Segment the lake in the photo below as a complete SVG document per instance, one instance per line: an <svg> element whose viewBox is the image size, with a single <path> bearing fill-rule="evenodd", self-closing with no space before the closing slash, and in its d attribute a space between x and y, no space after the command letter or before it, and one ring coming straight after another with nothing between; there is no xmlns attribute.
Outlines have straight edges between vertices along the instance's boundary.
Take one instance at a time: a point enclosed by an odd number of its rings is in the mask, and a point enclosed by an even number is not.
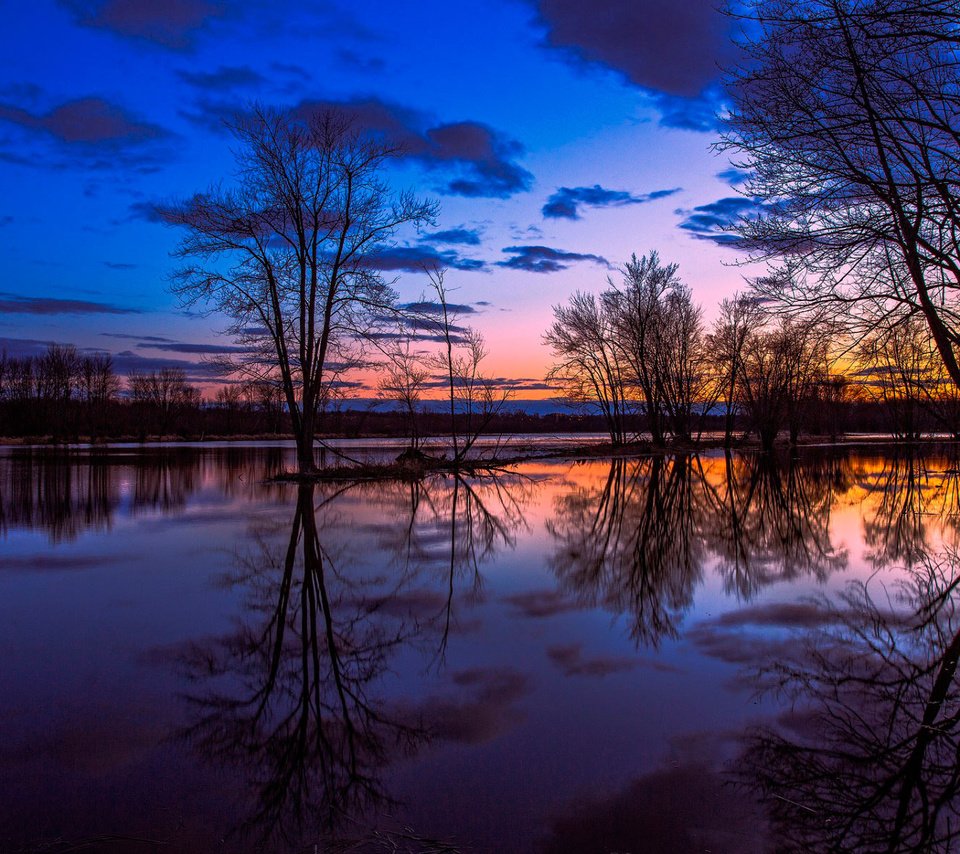
<svg viewBox="0 0 960 854"><path fill-rule="evenodd" d="M336 482L307 487L266 481L294 462L292 448L268 444L0 450L0 851L128 851L713 852L954 850L958 816L960 597L955 548L960 517L960 455L949 446L896 454L878 447L805 449L795 457L721 453L628 460L533 460L496 477L431 476L420 482ZM386 455L391 447L368 443L350 453Z"/></svg>

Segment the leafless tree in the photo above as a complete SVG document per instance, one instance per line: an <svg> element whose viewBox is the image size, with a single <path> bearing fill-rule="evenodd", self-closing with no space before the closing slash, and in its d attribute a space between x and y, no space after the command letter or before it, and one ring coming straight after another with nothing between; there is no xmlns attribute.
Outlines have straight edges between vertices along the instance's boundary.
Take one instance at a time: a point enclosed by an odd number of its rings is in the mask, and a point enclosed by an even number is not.
<svg viewBox="0 0 960 854"><path fill-rule="evenodd" d="M856 354L865 397L881 403L888 414L894 436L905 439L918 439L925 427L934 423L956 435L960 428L957 418L957 403L960 392L947 374L927 325L920 316L906 316L877 327L861 341Z"/></svg>
<svg viewBox="0 0 960 854"><path fill-rule="evenodd" d="M427 223L435 214L437 207L406 192L393 193L381 175L397 150L356 130L345 117L332 110L303 120L258 107L231 127L237 143L238 184L229 190L218 186L162 211L166 220L187 230L177 252L187 263L176 275L175 290L187 303L205 303L233 318L229 331L251 351L231 364L243 376L274 381L282 388L297 445L299 470L306 473L315 469L314 440L318 410L341 372L357 363L356 345L369 329L373 317L393 310L395 295L375 266L374 258L402 225Z"/></svg>
<svg viewBox="0 0 960 854"><path fill-rule="evenodd" d="M82 357L79 363L77 383L77 396L84 405L86 412L87 429L92 439L101 436L108 426L105 420L108 406L116 400L120 392L120 380L114 371L113 358L104 352Z"/></svg>
<svg viewBox="0 0 960 854"><path fill-rule="evenodd" d="M132 372L127 380L131 399L140 412L143 433L147 432L147 425L153 426L157 435L164 436L173 424L175 417L191 407L199 405L200 399L199 391L188 383L184 370L179 368L163 368L147 373Z"/></svg>
<svg viewBox="0 0 960 854"><path fill-rule="evenodd" d="M759 203L761 214L736 228L752 258L771 261L775 271L757 282L760 292L790 309L817 314L834 309L846 324L864 332L892 313L912 312L924 318L952 382L960 386L958 290L960 283L960 205L960 80L957 48L960 8L955 0L749 0L730 9L743 20L745 61L728 76L732 102L722 147L735 152L752 175L744 192Z"/></svg>
<svg viewBox="0 0 960 854"><path fill-rule="evenodd" d="M796 444L802 426L812 404L816 403L822 382L828 375L831 341L829 330L816 322L783 320L778 326L758 331L748 337L744 346L740 403L765 450L771 450L781 430L789 429L791 443Z"/></svg>
<svg viewBox="0 0 960 854"><path fill-rule="evenodd" d="M459 326L457 313L449 301L443 269L430 272L431 284L437 296L440 315L432 322L440 340L440 350L430 362L443 374L449 403L451 438L454 464L464 461L495 416L501 411L511 395L511 390L500 386L484 372L481 366L488 353L483 336L473 328Z"/></svg>
<svg viewBox="0 0 960 854"><path fill-rule="evenodd" d="M632 408L632 403L628 400L624 366L620 363L614 338L612 319L605 305L590 294L576 292L566 305L553 306L554 322L544 336L544 340L551 348L555 361L546 378L558 384L567 400L581 406L598 410L605 420L611 441L615 446L627 441L628 431L626 419Z"/></svg>
<svg viewBox="0 0 960 854"><path fill-rule="evenodd" d="M609 279L610 288L602 297L610 314L618 360L629 368L627 386L631 395L640 398L654 442L662 445L668 428L665 422L669 410L685 410L689 405L686 357L698 342L687 340L687 336L699 336L700 324L689 291L677 275L678 264L661 265L657 252L653 251L639 259L634 254L621 271L622 281L619 285ZM683 330L669 329L671 323L681 323Z"/></svg>
<svg viewBox="0 0 960 854"><path fill-rule="evenodd" d="M642 410L654 442L662 445L667 435L682 439L691 439L695 418L710 407L716 385L705 354L701 309L693 303L691 290L677 277L677 264L662 265L655 250L639 259L635 255L622 267L620 283L608 278L609 287L598 299L590 294L576 293L566 306L554 306L555 322L543 338L552 348L556 361L547 378L558 381L569 399L599 409L606 420L613 444L623 443L628 437L627 416Z"/></svg>
<svg viewBox="0 0 960 854"><path fill-rule="evenodd" d="M936 356L936 351L931 352L929 333L925 323L916 319L910 319L884 327L880 327L861 341L857 353L861 376L864 380L862 387L865 397L882 403L889 417L893 434L900 439L918 439L921 432L920 413L931 355Z"/></svg>
<svg viewBox="0 0 960 854"><path fill-rule="evenodd" d="M733 298L726 298L720 303L719 314L706 343L716 375L718 387L717 392L725 407L724 443L727 448L732 444L737 400L743 378L745 349L750 338L762 326L764 319L760 305L754 297L748 294L734 294Z"/></svg>
<svg viewBox="0 0 960 854"><path fill-rule="evenodd" d="M664 638L677 638L683 617L692 605L694 592L702 581L706 554L702 538L697 535L703 492L694 457L679 455L668 458L660 456L634 461L613 459L606 479L559 496L546 528L557 544L548 562L562 589L585 607L603 607L616 615L627 615L630 635L640 645L658 646Z"/></svg>
<svg viewBox="0 0 960 854"><path fill-rule="evenodd" d="M405 415L409 431L409 448L415 452L419 449L421 440L420 429L420 412L424 393L431 378L431 372L423 351L417 348L419 329L414 319L411 326L410 318L401 318L398 322L398 331L390 336L379 348L383 356L380 365L381 374L377 387L378 398L397 405Z"/></svg>

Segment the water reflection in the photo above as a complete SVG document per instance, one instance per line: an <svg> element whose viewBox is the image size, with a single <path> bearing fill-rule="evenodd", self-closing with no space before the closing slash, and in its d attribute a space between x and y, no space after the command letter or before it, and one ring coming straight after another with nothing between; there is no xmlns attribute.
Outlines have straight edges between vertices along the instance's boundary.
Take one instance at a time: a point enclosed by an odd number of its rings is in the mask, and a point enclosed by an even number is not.
<svg viewBox="0 0 960 854"><path fill-rule="evenodd" d="M8 465L0 465L0 534L7 535L12 529L47 530L53 543L73 539L84 529L100 530L108 528L120 500L118 487L111 480L105 467L96 465L78 466L51 461L42 456L30 454L18 457Z"/></svg>
<svg viewBox="0 0 960 854"><path fill-rule="evenodd" d="M248 822L268 833L299 829L305 821L328 828L341 813L351 814L384 800L378 774L393 750L414 745L424 735L414 727L390 718L369 694L371 685L383 675L392 648L406 640L411 630L402 620L390 621L364 606L363 590L348 583L334 553L320 540L325 501L315 511L313 487L305 486L298 489L296 508L285 548L276 549L267 532L258 532L258 546L246 556L229 582L248 590L247 610L255 617L232 635L192 649L183 662L191 681L217 686L190 697L197 719L184 734L207 759L228 766L239 766L250 775L252 814Z"/></svg>
<svg viewBox="0 0 960 854"><path fill-rule="evenodd" d="M212 449L157 447L148 449L94 449L78 451L59 449L19 449L0 459L0 536L15 530L43 530L54 543L73 540L86 531L109 530L118 512L134 516L152 513L173 514L183 512L192 496L210 486L224 496L256 501L270 495L278 497L283 489L267 480L283 470L283 448L222 448Z"/></svg>
<svg viewBox="0 0 960 854"><path fill-rule="evenodd" d="M629 617L631 635L640 643L656 645L663 637L678 637L679 625L703 579L707 559L714 558L727 590L747 599L765 585L806 575L822 580L846 564L846 553L832 543L831 508L852 483L848 463L843 457L811 456L803 460L756 455L708 459L681 455L672 457L611 461L606 480L561 493L555 501L555 516L546 526L558 545L549 562L561 585L587 607L599 606Z"/></svg>
<svg viewBox="0 0 960 854"><path fill-rule="evenodd" d="M547 530L559 543L549 562L562 587L586 607L601 606L619 614L630 614L630 634L639 642L655 644L664 636L676 636L678 623L692 603L693 591L702 578L703 544L696 531L699 504L703 498L692 456L678 456L669 458L657 457L638 461L612 460L606 480L598 487L583 487L560 495L555 502L555 517L547 522Z"/></svg>
<svg viewBox="0 0 960 854"><path fill-rule="evenodd" d="M945 456L885 457L880 453L804 451L797 459L723 454L572 463L541 460L499 477L285 486L264 481L285 464L281 448L158 448L69 453L5 452L0 461L5 667L0 671L1 773L7 798L0 836L20 843L119 832L166 840L180 850L214 850L225 829L239 825L220 847L239 850L371 850L375 831L396 850L451 850L392 824L390 816L436 834L461 833L485 850L606 850L887 850L881 825L897 829L900 848L955 848L955 655L960 654L952 564L924 576L922 561L902 598L888 600L876 585L897 577L891 567L953 539L959 514L957 465ZM772 804L783 845L768 845L762 819L722 776L747 718L768 708L747 702L755 683L729 680L746 663L752 676L762 652L781 667L763 671L796 708L754 738L741 766ZM833 607L801 597L879 568L870 584ZM641 645L681 636L656 654L636 652L620 625ZM92 568L41 579L35 569ZM704 733L724 742L706 751ZM609 612L624 618L610 631Z"/></svg>
<svg viewBox="0 0 960 854"><path fill-rule="evenodd" d="M456 477L412 483L299 486L292 523L259 525L250 533L254 546L238 555L236 568L223 583L244 593L244 615L234 634L191 645L179 660L185 676L198 688L189 695L192 723L181 733L209 763L238 769L249 783L248 817L239 831L254 833L262 843L363 835L360 828L376 829L384 813L395 806L383 782L384 771L401 757L413 755L436 736L469 729L471 722L450 719L476 711L469 706L426 709L388 699L382 685L396 658L413 649L435 663L446 649L453 624L455 593L474 594L480 585L480 565L501 546L512 546L515 530L523 524L521 499L527 487L519 485L516 495L495 479L471 480ZM388 558L388 567L363 555L368 535L373 537ZM377 519L364 526L356 508L375 504ZM376 832L399 846L404 834L380 827ZM468 688L476 679L460 678Z"/></svg>
<svg viewBox="0 0 960 854"><path fill-rule="evenodd" d="M960 601L957 554L950 553L937 562L927 557L893 598L876 582L852 585L836 605L819 599L821 629L809 633L803 645L783 645L762 674L769 688L793 701L794 709L780 718L777 726L756 730L749 739L740 777L765 800L786 850L871 852L954 851L960 832L960 740L958 708L960 689L956 682L960 642Z"/></svg>
<svg viewBox="0 0 960 854"><path fill-rule="evenodd" d="M869 547L868 558L877 568L896 564L917 565L935 545L931 543L931 528L937 528L942 536L944 525L955 530L960 519L960 470L955 449L948 458L935 459L903 449L883 461L879 468L865 473L863 486L876 498L875 510L864 517L864 540Z"/></svg>
<svg viewBox="0 0 960 854"><path fill-rule="evenodd" d="M707 547L718 559L717 568L723 577L726 589L748 599L765 585L810 575L823 582L833 571L846 566L847 554L833 543L831 532L831 514L836 501L851 488L853 481L849 458L830 454L811 454L801 459L793 456L778 458L771 455L727 456L709 472L700 471L708 499L703 518L703 534Z"/></svg>

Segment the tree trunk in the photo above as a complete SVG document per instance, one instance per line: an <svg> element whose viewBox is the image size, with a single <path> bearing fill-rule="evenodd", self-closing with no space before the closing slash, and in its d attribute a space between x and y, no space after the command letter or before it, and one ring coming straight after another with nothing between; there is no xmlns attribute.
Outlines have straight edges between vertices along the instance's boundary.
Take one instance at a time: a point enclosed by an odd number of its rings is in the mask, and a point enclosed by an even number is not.
<svg viewBox="0 0 960 854"><path fill-rule="evenodd" d="M317 469L314 452L315 425L312 413L305 412L301 421L300 430L296 435L297 457L298 470L300 474L315 473Z"/></svg>

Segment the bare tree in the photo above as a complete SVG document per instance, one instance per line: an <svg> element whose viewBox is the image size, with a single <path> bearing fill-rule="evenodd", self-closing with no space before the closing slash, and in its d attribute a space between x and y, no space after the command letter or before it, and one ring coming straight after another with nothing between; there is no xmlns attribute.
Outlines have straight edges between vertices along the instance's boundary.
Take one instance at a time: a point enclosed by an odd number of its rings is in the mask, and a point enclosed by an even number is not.
<svg viewBox="0 0 960 854"><path fill-rule="evenodd" d="M960 79L957 53L959 5L953 0L748 0L733 12L744 17L745 61L729 75L732 102L722 146L741 155L740 165L753 174L744 191L760 204L761 214L737 227L750 256L775 263L773 274L758 281L759 291L795 311L819 313L835 309L847 324L867 330L891 312L913 311L924 318L953 384L960 385L960 367L956 352L960 337L957 290L960 285L960 204Z"/></svg>
<svg viewBox="0 0 960 854"><path fill-rule="evenodd" d="M402 225L427 223L435 214L437 207L406 192L392 193L381 174L396 150L374 138L360 134L341 114L330 111L301 120L259 107L231 127L237 143L238 185L231 189L217 187L163 210L165 220L188 230L177 251L180 257L191 262L177 273L175 291L188 303L203 302L233 319L229 331L252 351L232 362L232 369L244 376L274 381L282 388L297 445L300 472L315 470L314 440L318 410L341 372L358 363L355 348L376 315L391 311L396 296L376 268L374 258Z"/></svg>
<svg viewBox="0 0 960 854"><path fill-rule="evenodd" d="M250 399L244 384L232 383L223 386L217 390L214 401L216 406L224 415L224 428L227 434L235 433L240 422L239 416L250 411Z"/></svg>
<svg viewBox="0 0 960 854"><path fill-rule="evenodd" d="M604 295L604 302L611 314L618 357L628 368L630 394L641 399L654 442L662 445L667 430L664 419L668 405L665 373L675 368L666 352L668 303L690 302L689 293L677 275L678 264L661 265L656 250L638 259L634 254L621 271L622 283L619 287L609 279L610 288Z"/></svg>
<svg viewBox="0 0 960 854"><path fill-rule="evenodd" d="M740 403L765 450L771 450L781 429L789 429L791 443L795 445L812 403L816 402L821 383L828 373L831 340L827 328L814 322L785 320L778 327L757 331L747 339L744 346Z"/></svg>
<svg viewBox="0 0 960 854"><path fill-rule="evenodd" d="M623 444L628 436L626 418L632 407L627 395L624 366L620 362L614 337L615 332L610 314L605 305L590 294L576 292L566 305L553 306L555 321L544 335L544 341L551 347L555 361L547 376L548 380L558 383L566 398L573 403L598 410L606 423L611 442L615 445Z"/></svg>
<svg viewBox="0 0 960 854"><path fill-rule="evenodd" d="M71 345L50 344L45 353L36 359L34 368L37 402L45 428L50 430L57 439L70 429L70 425L76 388L80 371L80 357L75 347Z"/></svg>
<svg viewBox="0 0 960 854"><path fill-rule="evenodd" d="M152 426L157 436L164 436L175 422L176 417L192 407L198 406L200 401L199 391L188 383L183 368L162 368L148 373L131 373L128 379L130 397L140 412L142 423L141 430L144 435L148 432L148 427Z"/></svg>
<svg viewBox="0 0 960 854"><path fill-rule="evenodd" d="M709 408L715 389L704 347L701 309L693 303L691 290L677 277L678 264L662 265L656 250L638 259L635 254L621 269L621 283L608 279L609 288L598 299L590 294L576 293L566 306L554 306L555 322L543 338L552 348L556 361L547 378L558 381L570 400L595 407L604 415L613 444L621 444L628 438L627 417L642 409L654 442L661 445L669 434L681 439L691 438L695 417Z"/></svg>
<svg viewBox="0 0 960 854"><path fill-rule="evenodd" d="M658 384L662 390L662 405L669 431L675 439L688 440L692 438L695 424L702 424L703 415L711 409L717 398L718 387L714 380L711 357L705 350L701 308L693 303L691 290L680 284L666 296L661 310L659 327L654 342L653 360Z"/></svg>
<svg viewBox="0 0 960 854"><path fill-rule="evenodd" d="M838 601L814 600L820 612L819 627L776 647L776 654L758 667L759 684L789 702L789 712L773 725L754 728L747 736L737 775L744 786L765 803L776 833L778 852L955 852L960 824L960 784L957 667L960 656L957 585L957 554L949 552L929 556L893 590L885 586L878 596L867 582L851 582Z"/></svg>
<svg viewBox="0 0 960 854"><path fill-rule="evenodd" d="M103 353L84 356L80 361L77 385L77 396L84 405L86 412L87 429L93 439L99 436L107 429L107 407L116 400L120 391L120 381L114 371L113 361L110 355Z"/></svg>
<svg viewBox="0 0 960 854"><path fill-rule="evenodd" d="M745 348L752 334L758 330L763 322L763 315L759 304L755 298L746 294L736 294L731 298L721 301L719 315L706 342L717 377L719 398L723 400L725 411L724 444L727 448L732 444L737 397L743 378Z"/></svg>
<svg viewBox="0 0 960 854"><path fill-rule="evenodd" d="M904 439L918 439L921 432L920 415L931 355L936 356L935 350L931 352L931 343L926 324L916 318L912 318L879 328L862 340L857 350L860 372L864 379L862 387L866 397L882 404L889 417L891 430L896 437Z"/></svg>
<svg viewBox="0 0 960 854"><path fill-rule="evenodd" d="M419 330L415 322L412 329L402 318L398 324L398 332L390 335L380 347L383 357L380 366L382 372L378 385L378 395L382 400L396 404L405 415L409 431L409 449L416 452L420 446L420 411L424 392L431 377L431 372L426 362L424 353L415 347Z"/></svg>
<svg viewBox="0 0 960 854"><path fill-rule="evenodd" d="M500 386L482 370L481 366L488 353L482 334L472 328L459 326L457 312L449 301L443 270L430 272L430 280L438 299L439 315L433 322L438 331L440 350L431 362L442 372L448 394L453 461L456 465L465 460L479 438L483 434L511 396L511 390Z"/></svg>

